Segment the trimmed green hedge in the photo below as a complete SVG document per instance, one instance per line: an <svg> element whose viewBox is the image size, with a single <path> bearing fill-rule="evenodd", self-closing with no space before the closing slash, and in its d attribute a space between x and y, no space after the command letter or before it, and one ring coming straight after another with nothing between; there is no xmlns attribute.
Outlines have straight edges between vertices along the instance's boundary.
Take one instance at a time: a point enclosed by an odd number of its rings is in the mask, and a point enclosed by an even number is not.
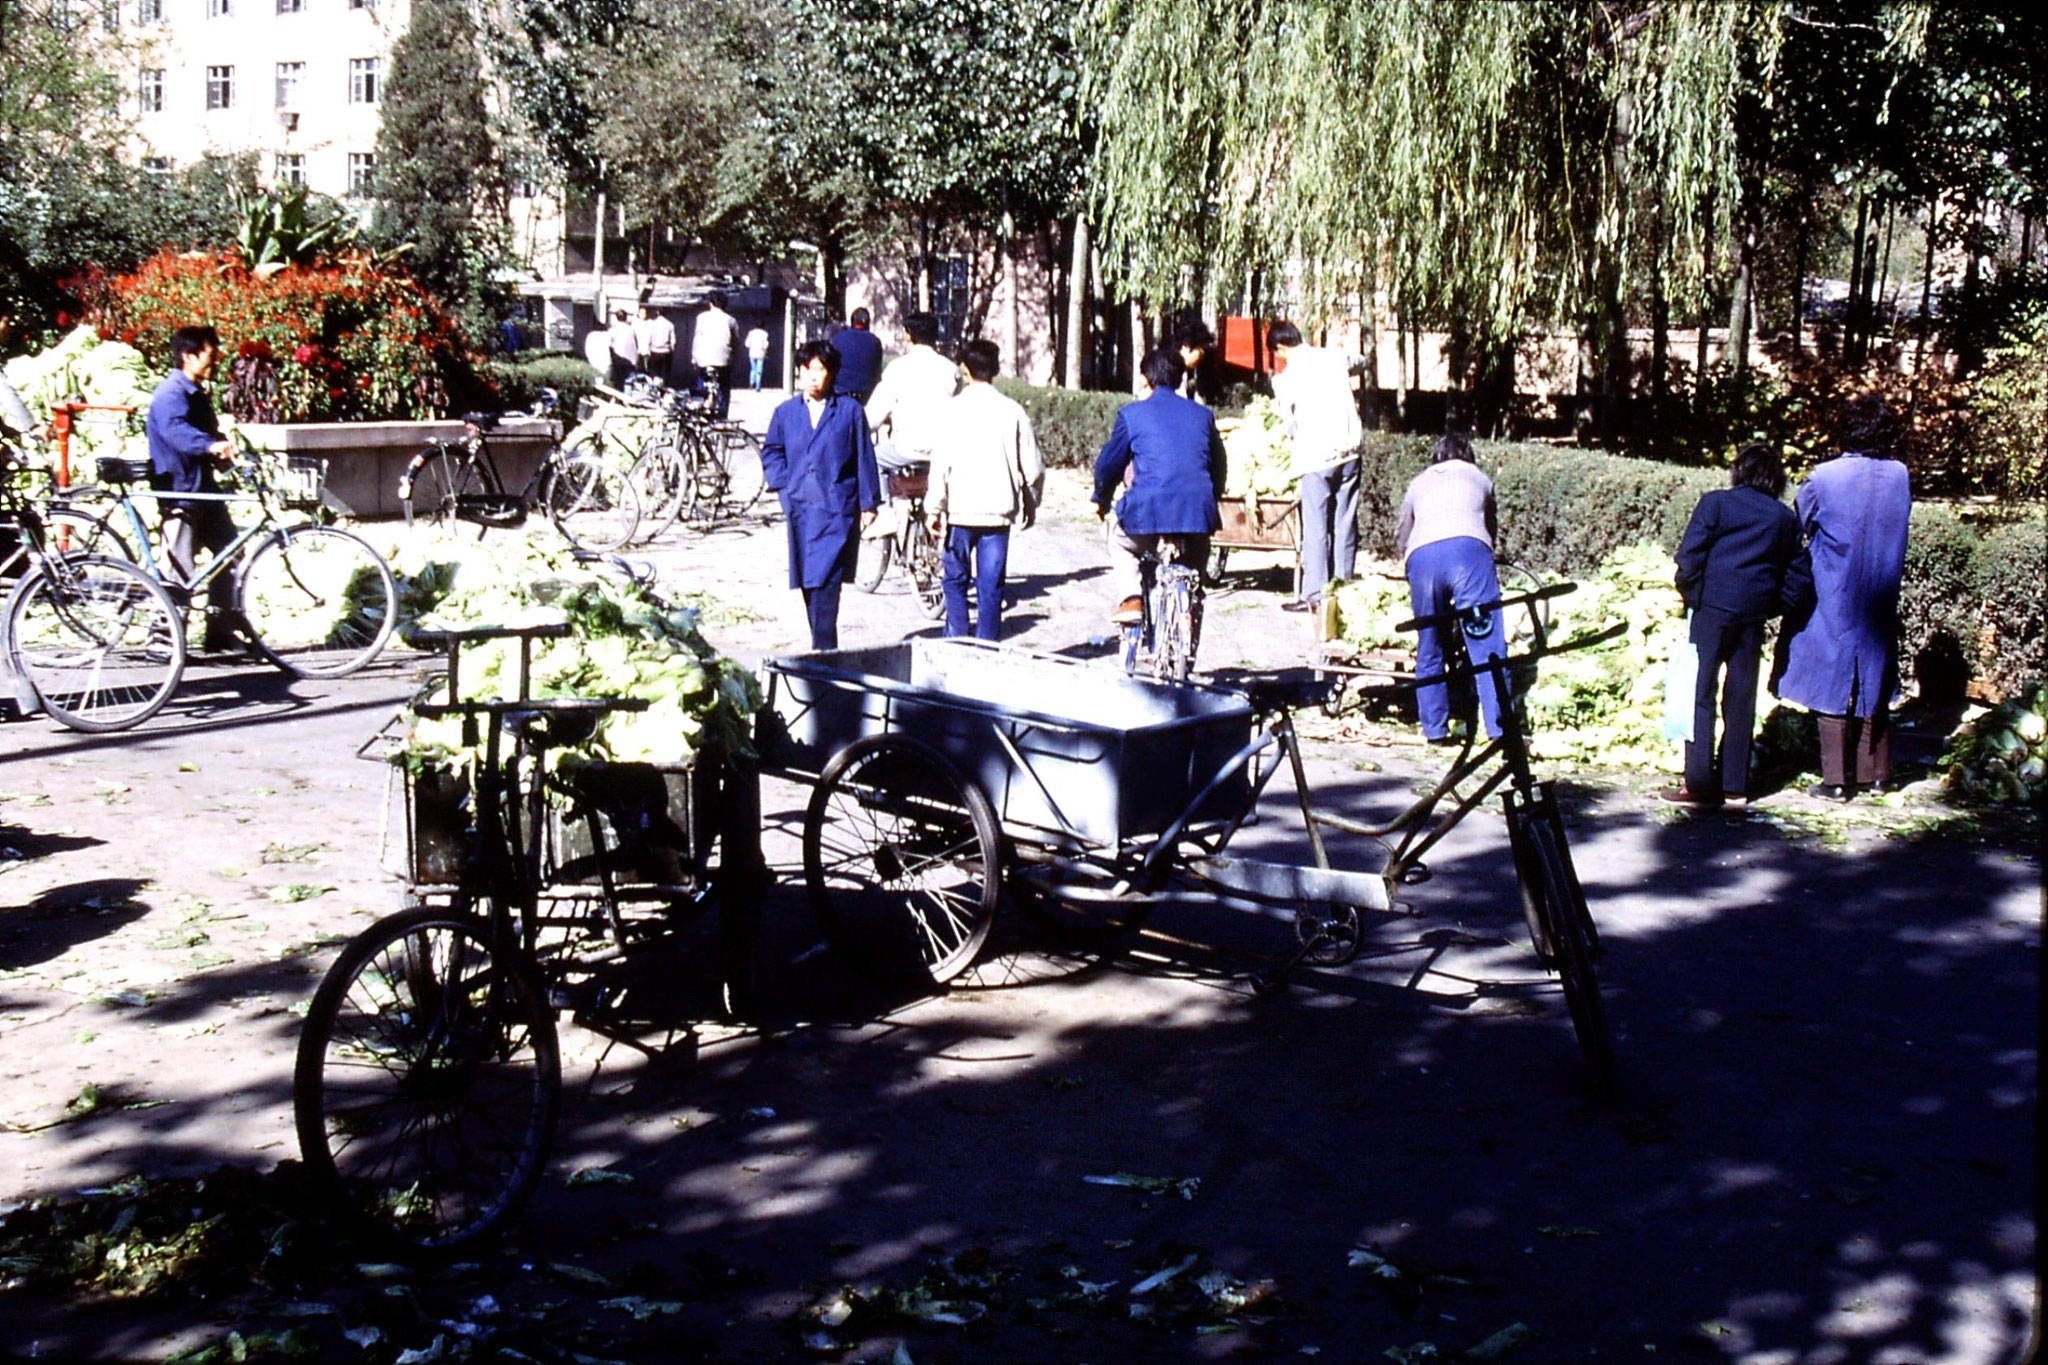
<svg viewBox="0 0 2048 1365"><path fill-rule="evenodd" d="M2038 511L2000 519L1974 519L1950 505L1922 504L1914 508L1901 604L1902 674L1911 682L1924 670L1931 688L1942 670L1972 675L1996 695L2008 694L2029 678L2046 676L2043 568L2048 562L2048 522ZM1648 541L1674 551L1699 496L1728 482L1724 471L1683 468L1599 452L1526 443L1481 443L1478 461L1494 480L1500 518L1501 558L1562 576L1589 572L1614 549ZM1430 437L1370 433L1362 451L1361 542L1375 554L1391 558L1398 508L1407 484L1428 462Z"/></svg>
<svg viewBox="0 0 2048 1365"><path fill-rule="evenodd" d="M559 403L558 413L566 414L571 423L580 398L593 394L597 375L582 357L565 352L533 352L514 356L493 357L482 368L483 377L496 389L500 403L506 409L526 409L532 406L540 389L551 388L557 392Z"/></svg>
<svg viewBox="0 0 2048 1365"><path fill-rule="evenodd" d="M998 389L1022 405L1030 417L1040 452L1048 468L1089 468L1110 433L1118 410L1133 399L1128 393L1080 391L1035 386L1000 377L996 382Z"/></svg>

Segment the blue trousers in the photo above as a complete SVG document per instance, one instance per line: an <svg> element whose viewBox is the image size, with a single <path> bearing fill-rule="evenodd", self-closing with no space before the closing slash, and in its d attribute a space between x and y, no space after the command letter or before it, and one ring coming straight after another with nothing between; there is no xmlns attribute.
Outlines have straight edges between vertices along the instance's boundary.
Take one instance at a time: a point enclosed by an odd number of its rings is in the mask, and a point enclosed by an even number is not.
<svg viewBox="0 0 2048 1365"><path fill-rule="evenodd" d="M1419 617L1498 600L1501 596L1490 546L1473 537L1456 537L1423 545L1409 554L1406 563L1412 610ZM1442 738L1449 733L1450 712L1448 686L1441 682L1418 688L1417 703L1422 730L1427 738ZM1505 654L1505 634L1500 611L1493 611L1477 634L1469 625L1464 630L1464 653L1475 665ZM1444 641L1438 628L1425 626L1418 632L1416 674L1418 678L1441 674L1445 656ZM1485 732L1490 738L1500 733L1500 700L1491 676L1483 673L1475 680Z"/></svg>
<svg viewBox="0 0 2048 1365"><path fill-rule="evenodd" d="M838 648L837 620L842 588L845 581L853 573L861 540L856 530L848 536L845 546L819 586L802 588L803 597L814 650L829 650Z"/></svg>
<svg viewBox="0 0 2048 1365"><path fill-rule="evenodd" d="M1299 481L1301 508L1301 580L1299 597L1307 602L1319 599L1333 578L1349 578L1354 574L1358 543L1358 512L1361 473L1358 459L1352 458L1339 465L1302 475Z"/></svg>
<svg viewBox="0 0 2048 1365"><path fill-rule="evenodd" d="M953 526L949 528L942 558L942 585L945 615L945 636L956 637L968 635L966 591L970 562L973 566L977 604L974 637L992 642L1000 638L1001 601L1007 561L1009 529Z"/></svg>
<svg viewBox="0 0 2048 1365"><path fill-rule="evenodd" d="M762 384L765 357L749 357L749 382L752 389L758 391Z"/></svg>

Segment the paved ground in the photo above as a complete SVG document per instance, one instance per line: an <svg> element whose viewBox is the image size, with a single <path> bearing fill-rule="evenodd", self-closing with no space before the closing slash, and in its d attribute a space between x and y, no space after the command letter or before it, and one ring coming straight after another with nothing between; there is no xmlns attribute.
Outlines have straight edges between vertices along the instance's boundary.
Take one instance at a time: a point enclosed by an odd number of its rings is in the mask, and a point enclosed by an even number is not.
<svg viewBox="0 0 2048 1365"><path fill-rule="evenodd" d="M1385 921L1350 967L1303 973L1282 997L1254 998L1242 974L1290 940L1282 922L1192 909L1162 912L1133 955L1104 967L1007 936L983 978L1032 985L893 1001L849 980L786 889L769 901L770 1024L750 1033L701 1026L702 976L678 961L598 1029L564 1026L571 1090L554 1171L511 1244L439 1273L401 1272L279 1234L254 1279L204 1281L204 1294L132 1301L41 1293L0 1262L0 1351L149 1359L237 1334L254 1359L287 1328L324 1358L388 1360L410 1347L427 1359L1098 1361L1309 1355L1337 1361L1725 1358L1761 1362L2020 1360L2037 1316L2034 1233L2040 866L2031 853L1941 832L1909 807L1815 828L1805 799L1780 794L1749 817L1674 817L1630 781L1568 785L1572 846L1610 952L1604 973L1625 1077L1618 1105L1587 1104L1561 1000L1525 948L1498 818L1473 818L1442 845L1411 918ZM299 1015L337 941L395 906L399 887L379 866L386 772L352 756L409 689L411 666L396 660L340 684L288 684L254 667L200 669L176 703L139 732L93 739L29 721L0 728L0 1202L232 1167L264 1172L292 1154L288 1075ZM666 585L726 601L713 638L746 659L796 645L802 613L780 587L781 531L772 527L679 541L654 555ZM1044 528L1020 538L1013 561L1015 639L1047 649L1079 645L1112 594L1077 482L1061 481ZM1428 764L1403 733L1359 729L1313 745L1312 778L1323 798L1354 815L1395 810ZM1307 627L1259 586L1212 598L1207 662L1299 660ZM846 605L847 642L892 640L927 627L898 581ZM786 866L801 790L769 786L766 846ZM1298 834L1276 806L1250 844L1292 850ZM632 1183L567 1183L591 1167L630 1175ZM1153 1190L1090 1181L1111 1174L1164 1178Z"/></svg>

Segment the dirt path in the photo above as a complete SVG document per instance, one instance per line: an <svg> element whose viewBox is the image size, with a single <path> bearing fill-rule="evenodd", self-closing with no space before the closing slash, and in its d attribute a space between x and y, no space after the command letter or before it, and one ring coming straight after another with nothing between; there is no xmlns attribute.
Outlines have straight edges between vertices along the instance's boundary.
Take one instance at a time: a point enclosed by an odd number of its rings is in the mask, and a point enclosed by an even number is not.
<svg viewBox="0 0 2048 1365"><path fill-rule="evenodd" d="M1291 936L1279 921L1190 909L1162 912L1135 953L1107 969L1007 939L985 975L1035 984L902 1002L875 997L824 952L799 894L769 899L770 1025L753 1033L687 1026L703 983L672 963L595 1029L564 1025L570 1097L551 1177L511 1243L439 1273L401 1271L303 1232L277 1236L258 1269L140 1302L44 1292L27 1266L0 1261L0 1348L24 1356L157 1357L238 1334L246 1357L301 1344L325 1359L446 1359L1187 1360L1299 1353L1336 1361L1718 1357L1756 1361L2016 1361L2033 1319L2035 1037L2041 880L2032 856L1956 837L1912 839L1896 811L1814 838L1800 798L1776 796L1751 817L1678 818L1642 798L1645 781L1568 787L1572 846L1610 952L1604 971L1625 1077L1619 1106L1587 1105L1561 1000L1526 950L1497 818L1475 817L1443 844L1407 918L1376 924L1361 959L1259 1000L1241 974ZM135 734L90 739L29 721L0 729L0 1202L236 1167L259 1173L292 1156L289 1073L299 1017L335 942L396 905L398 885L377 866L386 774L352 753L410 689L411 665L396 661L343 683L287 685L257 668L201 669L172 708ZM1060 479L1043 527L1019 538L1012 561L1015 640L1049 650L1085 641L1113 595L1078 480ZM799 644L802 613L781 585L782 534L772 527L677 542L653 555L666 585L722 601L712 637L749 660ZM1405 735L1362 732L1312 745L1312 780L1340 811L1390 814L1428 765ZM1212 598L1205 662L1298 662L1308 627L1256 586ZM877 595L847 594L846 642L880 642L929 628L898 579ZM766 848L787 869L801 790L769 784ZM1299 834L1277 805L1246 844L1294 854ZM568 1183L598 1167L631 1182Z"/></svg>

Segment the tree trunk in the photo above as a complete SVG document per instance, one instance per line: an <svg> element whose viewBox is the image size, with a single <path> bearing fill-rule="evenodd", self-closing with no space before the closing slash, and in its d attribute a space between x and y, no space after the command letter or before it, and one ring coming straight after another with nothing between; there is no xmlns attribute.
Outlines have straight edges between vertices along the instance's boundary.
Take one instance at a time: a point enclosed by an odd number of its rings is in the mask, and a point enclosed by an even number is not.
<svg viewBox="0 0 2048 1365"><path fill-rule="evenodd" d="M1842 355L1844 363L1852 366L1859 363L1859 338L1865 273L1864 246L1869 214L1868 195L1859 195L1857 224L1852 239L1852 266L1845 309Z"/></svg>
<svg viewBox="0 0 2048 1365"><path fill-rule="evenodd" d="M1661 454L1666 446L1665 412L1669 353L1669 305L1665 290L1665 273L1661 247L1652 257L1651 295L1652 351L1650 369L1649 429L1652 449Z"/></svg>
<svg viewBox="0 0 2048 1365"><path fill-rule="evenodd" d="M601 188L596 195L593 223L593 275L594 289L593 300L602 321L604 305L603 288L603 278L605 270L605 249L607 196Z"/></svg>
<svg viewBox="0 0 2048 1365"><path fill-rule="evenodd" d="M1397 305L1393 319L1397 366L1397 383L1395 393L1396 416L1401 429L1406 429L1409 423L1409 400L1410 396L1407 327L1407 321L1399 306L1406 301L1397 297Z"/></svg>
<svg viewBox="0 0 2048 1365"><path fill-rule="evenodd" d="M1003 361L1006 372L1015 377L1021 377L1019 365L1020 327L1019 273L1017 268L1015 220L1010 204L1010 192L1005 188L1000 226L1001 281L1005 296L1002 330Z"/></svg>
<svg viewBox="0 0 2048 1365"><path fill-rule="evenodd" d="M1728 334L1728 346L1733 355L1732 367L1734 372L1742 373L1747 371L1751 322L1751 299L1756 241L1754 229L1746 224L1742 227L1738 245L1738 265L1730 307Z"/></svg>
<svg viewBox="0 0 2048 1365"><path fill-rule="evenodd" d="M915 289L918 312L931 312L931 221L928 215L920 214L916 227L915 240L916 259L915 266Z"/></svg>
<svg viewBox="0 0 2048 1365"><path fill-rule="evenodd" d="M1140 391L1142 380L1140 361L1148 347L1146 333L1149 324L1139 300L1134 298L1127 304L1128 322L1130 332L1129 355L1131 363L1130 391L1135 394Z"/></svg>
<svg viewBox="0 0 2048 1365"><path fill-rule="evenodd" d="M1810 227L1806 212L1802 208L1796 232L1791 313L1791 355L1796 362L1800 354L1803 324L1804 286ZM1802 190L1802 204L1807 196Z"/></svg>
<svg viewBox="0 0 2048 1365"><path fill-rule="evenodd" d="M1074 220L1068 284L1065 382L1070 391L1083 388L1083 358L1085 350L1087 300L1091 252L1089 226L1085 216L1077 214Z"/></svg>
<svg viewBox="0 0 2048 1365"><path fill-rule="evenodd" d="M1897 217L1897 201L1891 200L1886 203L1886 220L1879 266L1875 276L1875 286L1871 291L1872 305L1870 314L1873 332L1877 329L1879 317L1884 317L1884 329L1887 337L1895 339L1894 327L1896 319L1895 309L1886 309L1886 295L1888 291Z"/></svg>
<svg viewBox="0 0 2048 1365"><path fill-rule="evenodd" d="M1365 362L1361 379L1362 418L1365 429L1375 431L1385 429L1379 386L1380 361L1377 274L1378 253L1376 249L1364 264L1361 307L1361 348Z"/></svg>
<svg viewBox="0 0 2048 1365"><path fill-rule="evenodd" d="M1922 297L1918 311L1914 369L1917 375L1925 356L1931 320L1931 290L1935 256L1939 198L1937 194L1930 197L1926 231Z"/></svg>

